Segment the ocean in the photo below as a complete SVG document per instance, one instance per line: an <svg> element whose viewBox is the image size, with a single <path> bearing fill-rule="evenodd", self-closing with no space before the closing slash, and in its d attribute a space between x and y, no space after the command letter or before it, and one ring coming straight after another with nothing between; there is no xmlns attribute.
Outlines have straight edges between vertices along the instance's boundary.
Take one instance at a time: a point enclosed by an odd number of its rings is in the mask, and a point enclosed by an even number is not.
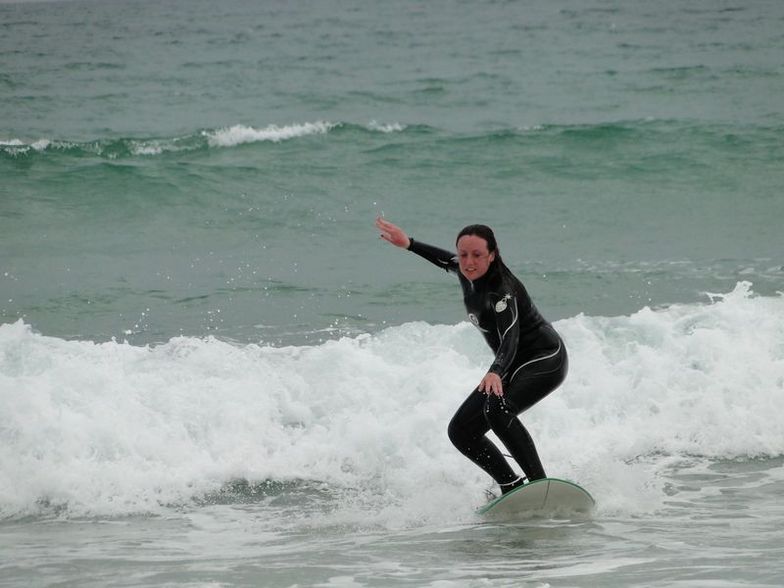
<svg viewBox="0 0 784 588"><path fill-rule="evenodd" d="M784 376L784 4L778 1L435 1L67 0L36 2L0 2L0 586L376 587L779 586L784 573ZM456 278L379 239L372 221L381 214L418 239L449 249L462 226L480 222L494 227L503 257L568 344L571 372L562 387L523 415L549 474L583 484L598 502L593 517L490 522L475 514L492 482L450 445L445 433L450 417L492 363L492 354L465 315Z"/></svg>

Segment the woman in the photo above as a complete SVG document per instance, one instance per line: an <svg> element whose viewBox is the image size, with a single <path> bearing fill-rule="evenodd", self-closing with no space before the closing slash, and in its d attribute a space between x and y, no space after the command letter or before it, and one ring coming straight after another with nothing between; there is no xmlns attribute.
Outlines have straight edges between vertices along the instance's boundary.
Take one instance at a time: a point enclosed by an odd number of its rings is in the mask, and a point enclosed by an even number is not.
<svg viewBox="0 0 784 588"><path fill-rule="evenodd" d="M568 365L566 349L559 335L537 310L524 287L502 261L493 231L485 225L469 225L459 232L456 242L457 254L413 240L399 227L381 218L376 218L376 225L383 239L398 247L410 250L441 268L458 274L469 319L480 330L495 354L495 358L486 375L457 411L449 425L448 434L455 447L489 474L500 486L503 494L526 482L546 477L533 441L517 415L525 411L560 385L566 376ZM515 474L500 451L485 435L491 429L525 473L525 477Z"/></svg>

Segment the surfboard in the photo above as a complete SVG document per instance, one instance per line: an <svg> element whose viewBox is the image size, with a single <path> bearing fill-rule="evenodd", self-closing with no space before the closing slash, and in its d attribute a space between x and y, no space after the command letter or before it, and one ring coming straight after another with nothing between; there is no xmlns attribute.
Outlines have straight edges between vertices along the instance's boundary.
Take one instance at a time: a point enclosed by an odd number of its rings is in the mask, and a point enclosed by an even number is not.
<svg viewBox="0 0 784 588"><path fill-rule="evenodd" d="M496 498L477 510L477 514L497 520L511 520L530 517L577 516L587 516L593 511L595 504L593 497L584 489L574 482L553 478L544 478L523 485L502 496Z"/></svg>

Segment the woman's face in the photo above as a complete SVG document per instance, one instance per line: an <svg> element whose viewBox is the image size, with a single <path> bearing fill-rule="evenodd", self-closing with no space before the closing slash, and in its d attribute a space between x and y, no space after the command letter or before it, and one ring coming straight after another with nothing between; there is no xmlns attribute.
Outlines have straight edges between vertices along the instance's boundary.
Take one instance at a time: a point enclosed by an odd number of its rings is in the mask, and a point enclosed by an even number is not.
<svg viewBox="0 0 784 588"><path fill-rule="evenodd" d="M472 281L482 277L488 270L490 265L495 258L495 252L489 252L487 242L481 237L474 235L463 235L457 242L457 251L460 270L463 276Z"/></svg>

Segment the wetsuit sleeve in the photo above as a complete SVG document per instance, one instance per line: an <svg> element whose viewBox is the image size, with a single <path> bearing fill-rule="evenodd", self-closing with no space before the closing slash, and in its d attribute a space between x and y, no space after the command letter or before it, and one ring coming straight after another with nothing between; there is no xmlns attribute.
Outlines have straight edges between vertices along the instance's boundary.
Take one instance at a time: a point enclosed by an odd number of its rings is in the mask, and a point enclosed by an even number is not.
<svg viewBox="0 0 784 588"><path fill-rule="evenodd" d="M518 303L515 296L508 294L499 299L495 306L496 322L500 342L495 359L488 371L495 373L503 379L507 374L516 356L519 342L520 329Z"/></svg>
<svg viewBox="0 0 784 588"><path fill-rule="evenodd" d="M456 256L454 253L417 241L410 237L410 245L408 249L446 271L457 272L459 268Z"/></svg>

